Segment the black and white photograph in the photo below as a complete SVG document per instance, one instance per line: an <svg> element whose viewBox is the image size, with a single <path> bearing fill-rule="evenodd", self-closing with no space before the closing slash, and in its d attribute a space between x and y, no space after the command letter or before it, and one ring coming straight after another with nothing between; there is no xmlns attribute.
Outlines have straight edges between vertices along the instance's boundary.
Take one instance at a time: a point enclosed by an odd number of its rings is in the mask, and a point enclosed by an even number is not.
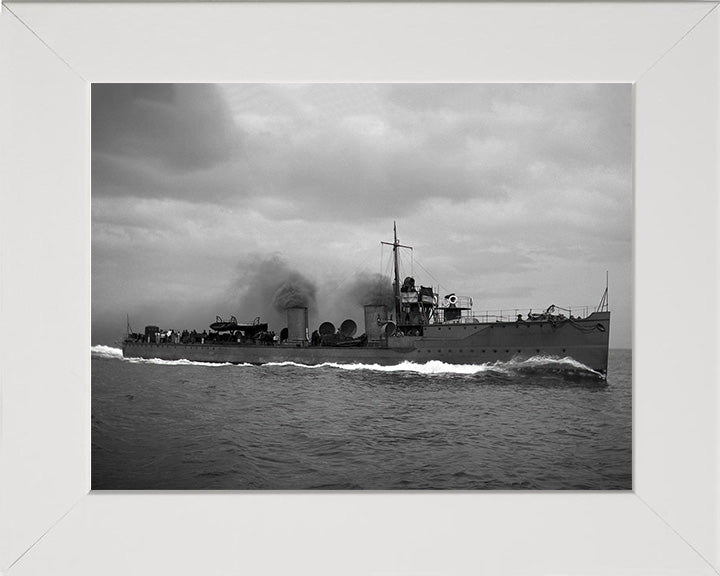
<svg viewBox="0 0 720 576"><path fill-rule="evenodd" d="M91 378L92 490L632 490L633 101L631 84L95 84L91 94L92 321Z"/></svg>

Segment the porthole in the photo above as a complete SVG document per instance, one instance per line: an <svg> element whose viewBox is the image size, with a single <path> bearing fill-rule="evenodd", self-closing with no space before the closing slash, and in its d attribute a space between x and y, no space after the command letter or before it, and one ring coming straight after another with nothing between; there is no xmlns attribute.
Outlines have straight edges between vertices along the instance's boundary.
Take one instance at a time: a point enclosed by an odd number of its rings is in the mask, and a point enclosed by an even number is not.
<svg viewBox="0 0 720 576"><path fill-rule="evenodd" d="M536 349L536 353L540 353L540 349Z"/></svg>
<svg viewBox="0 0 720 576"><path fill-rule="evenodd" d="M562 350L563 353L566 353L566 349L564 347Z"/></svg>
<svg viewBox="0 0 720 576"><path fill-rule="evenodd" d="M494 348L493 353L497 353L497 350L495 349Z"/></svg>
<svg viewBox="0 0 720 576"><path fill-rule="evenodd" d="M507 349L506 348L505 353L509 353L509 350Z"/></svg>

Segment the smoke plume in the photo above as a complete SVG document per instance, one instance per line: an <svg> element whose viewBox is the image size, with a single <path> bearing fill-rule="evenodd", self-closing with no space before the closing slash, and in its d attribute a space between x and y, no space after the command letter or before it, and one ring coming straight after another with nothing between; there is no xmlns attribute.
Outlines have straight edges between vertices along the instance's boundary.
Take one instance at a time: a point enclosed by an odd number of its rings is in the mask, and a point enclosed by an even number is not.
<svg viewBox="0 0 720 576"><path fill-rule="evenodd" d="M282 311L292 307L310 307L315 304L316 288L314 284L297 272L291 272L289 276L275 291L272 302L274 308L278 311Z"/></svg>
<svg viewBox="0 0 720 576"><path fill-rule="evenodd" d="M380 274L363 274L355 281L351 292L352 296L358 305L362 306L374 304L375 305L384 305L390 308L394 306L394 294L392 289L392 285L390 279Z"/></svg>
<svg viewBox="0 0 720 576"><path fill-rule="evenodd" d="M238 320L250 320L257 316L261 317L262 321L270 323L270 329L278 330L287 325L285 308L299 306L311 308L311 314L315 307L317 290L316 285L291 266L279 255L255 256L239 265L239 274L234 289Z"/></svg>

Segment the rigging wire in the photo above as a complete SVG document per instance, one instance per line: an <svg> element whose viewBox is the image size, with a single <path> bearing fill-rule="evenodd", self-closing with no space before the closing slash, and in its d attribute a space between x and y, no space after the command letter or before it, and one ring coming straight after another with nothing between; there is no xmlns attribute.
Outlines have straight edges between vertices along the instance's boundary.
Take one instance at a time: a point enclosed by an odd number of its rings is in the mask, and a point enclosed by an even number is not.
<svg viewBox="0 0 720 576"><path fill-rule="evenodd" d="M333 291L339 290L343 285L352 280L362 273L366 265L369 265L370 259L372 258L372 254L368 253L364 260L363 260L359 266L356 266L352 274L341 279Z"/></svg>
<svg viewBox="0 0 720 576"><path fill-rule="evenodd" d="M380 272L382 276L387 277L391 277L391 270L393 265L392 261L392 257L388 257L387 264L384 270L383 270L381 261L381 270Z"/></svg>
<svg viewBox="0 0 720 576"><path fill-rule="evenodd" d="M419 261L417 261L417 265L437 283L438 287L438 294L441 290L440 291L441 286L439 280L432 275Z"/></svg>

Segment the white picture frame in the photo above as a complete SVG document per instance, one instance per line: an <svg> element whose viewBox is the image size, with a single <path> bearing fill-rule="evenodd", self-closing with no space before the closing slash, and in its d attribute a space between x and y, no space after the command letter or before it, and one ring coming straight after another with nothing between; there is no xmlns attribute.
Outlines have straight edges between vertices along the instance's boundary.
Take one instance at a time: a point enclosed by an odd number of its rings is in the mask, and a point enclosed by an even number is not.
<svg viewBox="0 0 720 576"><path fill-rule="evenodd" d="M719 263L720 10L717 2L603 3L312 4L294 3L5 3L0 16L0 143L0 375L2 416L0 498L0 572L14 576L49 574L354 574L363 575L518 574L642 574L713 575L720 571L720 396L718 387ZM633 82L636 111L635 203L634 440L632 492L325 493L289 492L90 493L90 82L236 82L316 82Z"/></svg>

